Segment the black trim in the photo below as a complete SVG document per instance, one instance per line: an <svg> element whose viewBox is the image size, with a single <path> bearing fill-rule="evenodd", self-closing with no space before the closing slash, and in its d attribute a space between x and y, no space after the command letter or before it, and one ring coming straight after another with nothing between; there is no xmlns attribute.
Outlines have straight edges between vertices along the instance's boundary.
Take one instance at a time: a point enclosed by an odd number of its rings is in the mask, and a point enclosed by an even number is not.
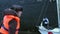
<svg viewBox="0 0 60 34"><path fill-rule="evenodd" d="M7 31L9 30L3 26L5 25L2 25L3 28Z"/></svg>
<svg viewBox="0 0 60 34"><path fill-rule="evenodd" d="M2 25L3 28L7 31L9 30L3 26L5 25ZM19 29L16 29L16 31L19 31Z"/></svg>

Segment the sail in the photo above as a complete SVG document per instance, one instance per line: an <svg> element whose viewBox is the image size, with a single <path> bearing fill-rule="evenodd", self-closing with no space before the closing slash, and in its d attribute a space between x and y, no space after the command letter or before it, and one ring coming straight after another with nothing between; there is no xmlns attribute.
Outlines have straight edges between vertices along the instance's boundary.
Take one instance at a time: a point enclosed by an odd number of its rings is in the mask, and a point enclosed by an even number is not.
<svg viewBox="0 0 60 34"><path fill-rule="evenodd" d="M56 0L57 5L57 9L58 21L58 26L60 29L60 0Z"/></svg>

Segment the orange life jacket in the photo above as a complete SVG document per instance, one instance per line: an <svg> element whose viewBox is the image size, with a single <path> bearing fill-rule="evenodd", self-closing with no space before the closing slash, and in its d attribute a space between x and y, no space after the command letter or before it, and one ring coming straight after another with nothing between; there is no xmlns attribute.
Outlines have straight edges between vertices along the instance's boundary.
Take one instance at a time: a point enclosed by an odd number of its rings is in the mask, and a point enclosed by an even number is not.
<svg viewBox="0 0 60 34"><path fill-rule="evenodd" d="M12 21L10 20L15 19L17 21L17 25L16 29L19 29L20 27L20 18L12 15L7 15L5 16L4 16L3 20L3 24L4 26L7 30L5 30L3 27L1 27L0 32L3 34L9 34L9 32L7 31L8 29L9 31L9 21ZM15 34L18 34L18 31L16 31Z"/></svg>

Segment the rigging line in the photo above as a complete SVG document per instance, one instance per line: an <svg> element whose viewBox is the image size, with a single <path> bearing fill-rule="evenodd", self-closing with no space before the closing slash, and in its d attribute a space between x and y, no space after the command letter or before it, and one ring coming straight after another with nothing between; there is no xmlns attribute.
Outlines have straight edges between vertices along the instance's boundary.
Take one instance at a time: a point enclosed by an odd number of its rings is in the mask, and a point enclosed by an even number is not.
<svg viewBox="0 0 60 34"><path fill-rule="evenodd" d="M43 17L45 17L49 4L49 0L46 5L46 6Z"/></svg>
<svg viewBox="0 0 60 34"><path fill-rule="evenodd" d="M38 19L36 24L40 24L39 23L41 16L43 13L44 8L46 5L47 0L44 2L44 6L43 4L42 9Z"/></svg>
<svg viewBox="0 0 60 34"><path fill-rule="evenodd" d="M49 3L47 3L47 6L44 13L45 13L44 16L44 18L47 11L47 9L49 5ZM58 25L56 24L57 25L52 25L54 26Z"/></svg>

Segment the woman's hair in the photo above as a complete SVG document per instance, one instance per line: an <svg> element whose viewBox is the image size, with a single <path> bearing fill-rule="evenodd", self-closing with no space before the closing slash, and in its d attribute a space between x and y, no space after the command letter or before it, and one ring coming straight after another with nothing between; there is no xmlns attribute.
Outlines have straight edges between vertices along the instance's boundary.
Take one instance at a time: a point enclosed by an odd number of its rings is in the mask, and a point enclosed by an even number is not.
<svg viewBox="0 0 60 34"><path fill-rule="evenodd" d="M17 12L9 8L8 8L3 11L4 15L13 15L17 16Z"/></svg>

